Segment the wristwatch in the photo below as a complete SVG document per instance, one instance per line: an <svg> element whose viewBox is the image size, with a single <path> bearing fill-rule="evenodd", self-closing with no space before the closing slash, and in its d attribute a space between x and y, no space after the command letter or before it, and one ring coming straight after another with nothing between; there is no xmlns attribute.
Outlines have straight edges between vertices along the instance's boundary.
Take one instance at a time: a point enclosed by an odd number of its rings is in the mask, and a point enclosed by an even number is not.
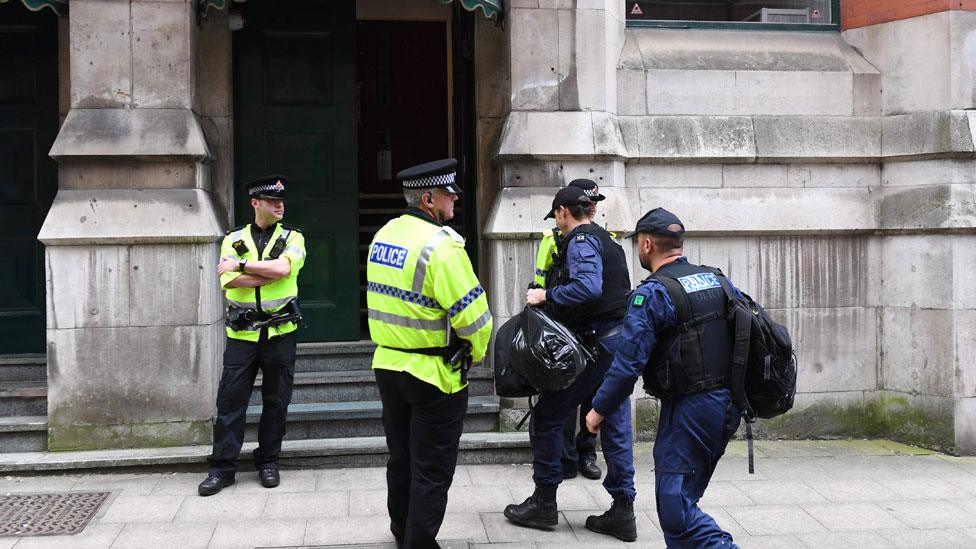
<svg viewBox="0 0 976 549"><path fill-rule="evenodd" d="M244 259L239 260L239 265L237 270L240 272L245 272L245 268L247 263L247 258L242 258Z"/></svg>

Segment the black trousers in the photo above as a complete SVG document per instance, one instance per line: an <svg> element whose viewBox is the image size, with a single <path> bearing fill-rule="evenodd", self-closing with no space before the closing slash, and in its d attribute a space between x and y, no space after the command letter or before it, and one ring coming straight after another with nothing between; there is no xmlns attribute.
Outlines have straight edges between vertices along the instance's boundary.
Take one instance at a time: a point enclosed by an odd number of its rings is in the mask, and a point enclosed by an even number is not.
<svg viewBox="0 0 976 549"><path fill-rule="evenodd" d="M455 394L447 395L431 384L419 380L408 373L374 369L383 405L382 419L390 456L387 465L388 506L391 522L391 530L399 547L412 549L435 548L439 547L435 539L444 517L449 491L456 466L458 450L469 393L467 388Z"/></svg>
<svg viewBox="0 0 976 549"><path fill-rule="evenodd" d="M586 416L592 408L592 399L596 392L595 390L579 404L578 415L574 414L567 418L563 433L563 448L561 458L563 470L567 473L575 473L581 461L588 458L596 460L596 435L590 432L586 426Z"/></svg>
<svg viewBox="0 0 976 549"><path fill-rule="evenodd" d="M237 468L237 460L243 443L245 431L246 409L258 370L263 373L262 390L262 411L259 426L258 446L253 453L256 468L277 463L286 426L287 409L292 395L297 336L295 331L279 337L268 338L264 329L258 342L250 342L228 338L224 354L223 370L217 396L217 416L215 420L213 450L209 460L209 473L233 477Z"/></svg>

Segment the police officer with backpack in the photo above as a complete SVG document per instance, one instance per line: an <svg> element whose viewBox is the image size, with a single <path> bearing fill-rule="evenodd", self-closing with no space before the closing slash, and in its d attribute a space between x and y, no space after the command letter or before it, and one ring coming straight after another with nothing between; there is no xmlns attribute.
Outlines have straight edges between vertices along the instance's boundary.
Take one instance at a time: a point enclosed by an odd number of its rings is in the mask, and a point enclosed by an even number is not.
<svg viewBox="0 0 976 549"><path fill-rule="evenodd" d="M637 379L643 374L645 389L661 401L659 424L653 452L655 471L656 509L668 548L736 547L730 535L697 505L727 444L739 426L740 410L733 402L730 388L734 338L728 319L728 295L721 285L725 281L730 294L742 297L718 270L691 264L683 254L684 225L673 213L658 207L645 214L637 223L635 231L640 264L652 273L630 296L621 334L621 341L606 377L593 400L593 408L587 417L587 427L594 432L599 431L604 418L628 398Z"/></svg>

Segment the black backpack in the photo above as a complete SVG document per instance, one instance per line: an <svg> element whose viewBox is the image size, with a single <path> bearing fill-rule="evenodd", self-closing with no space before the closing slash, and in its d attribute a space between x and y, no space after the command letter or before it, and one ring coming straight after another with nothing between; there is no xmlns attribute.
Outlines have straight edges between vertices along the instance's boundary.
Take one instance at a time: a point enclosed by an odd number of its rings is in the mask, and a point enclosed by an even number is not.
<svg viewBox="0 0 976 549"><path fill-rule="evenodd" d="M757 418L768 419L784 414L793 407L796 390L797 363L790 335L786 327L773 321L762 307L744 292L741 298L734 295L727 279L719 275L719 280L728 299L729 320L733 328L734 340L731 386L732 400L739 408L746 423L750 473L754 472L752 445L753 441L751 425Z"/></svg>

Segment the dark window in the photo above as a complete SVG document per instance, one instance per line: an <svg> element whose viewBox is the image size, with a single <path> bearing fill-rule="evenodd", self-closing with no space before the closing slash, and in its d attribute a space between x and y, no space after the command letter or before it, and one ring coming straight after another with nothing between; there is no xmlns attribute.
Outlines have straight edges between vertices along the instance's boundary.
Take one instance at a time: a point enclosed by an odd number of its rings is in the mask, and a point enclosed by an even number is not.
<svg viewBox="0 0 976 549"><path fill-rule="evenodd" d="M628 21L675 21L698 22L733 22L787 24L835 24L832 15L832 0L663 0L641 1L630 0L625 2L626 16Z"/></svg>

